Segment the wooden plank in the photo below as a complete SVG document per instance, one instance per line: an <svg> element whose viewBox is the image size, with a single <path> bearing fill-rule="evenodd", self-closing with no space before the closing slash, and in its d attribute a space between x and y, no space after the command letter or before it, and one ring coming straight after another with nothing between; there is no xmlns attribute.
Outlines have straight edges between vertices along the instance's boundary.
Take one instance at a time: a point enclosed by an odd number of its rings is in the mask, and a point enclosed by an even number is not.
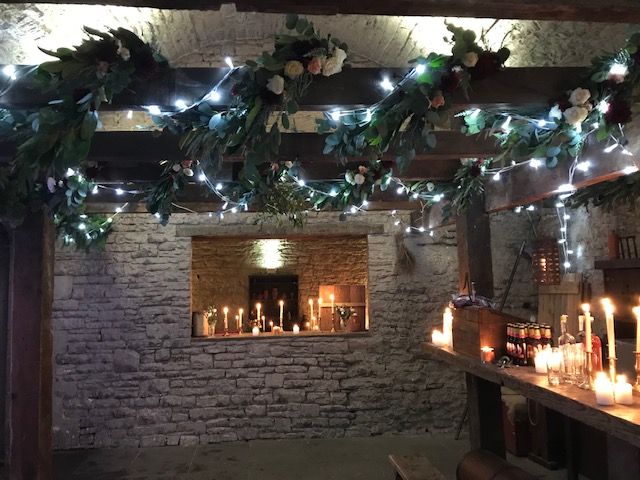
<svg viewBox="0 0 640 480"><path fill-rule="evenodd" d="M568 183L568 164L562 164L553 169L541 168L535 170L528 166L521 166L504 175L497 181L488 181L485 188L487 201L485 210L492 212L513 208L517 206L530 204L551 197L558 197L557 189L560 185ZM572 184L577 188L581 188L617 178L624 175L624 169L630 167L637 166L635 158L640 152L640 125L631 123L626 130L626 135L629 141L627 148L633 155L626 154L619 148L610 153L604 153L602 144L597 143L592 135L582 154L581 159L589 159L592 165L587 172L576 171Z"/></svg>
<svg viewBox="0 0 640 480"><path fill-rule="evenodd" d="M596 405L594 393L568 384L553 387L549 386L546 375L536 374L532 367L500 368L496 365L482 364L478 359L459 354L446 348L437 347L430 343L423 343L422 349L426 357L442 361L480 378L508 388L562 414L613 436L630 444L640 448L640 394L634 393L635 405L627 406L619 404L611 407L604 407Z"/></svg>
<svg viewBox="0 0 640 480"><path fill-rule="evenodd" d="M469 373L465 373L467 391L469 434L471 449L482 449L487 450L503 458L506 458L505 442L502 423L503 418L501 390L500 385L489 381Z"/></svg>
<svg viewBox="0 0 640 480"><path fill-rule="evenodd" d="M472 201L467 211L457 217L456 222L459 283L458 281L459 292L465 292L471 295L471 284L475 284L477 294L492 298L494 293L492 267L491 245L490 238L490 224L488 215L484 212L484 198L478 197Z"/></svg>
<svg viewBox="0 0 640 480"><path fill-rule="evenodd" d="M551 20L626 23L640 23L640 9L634 0L614 0L609 2L569 0L399 0L392 2L379 0L364 2L347 2L335 0L326 1L308 0L299 1L259 0L235 0L236 9L241 12L288 13L293 12L316 15L355 14L374 15L447 16L532 20ZM87 4L118 5L164 9L217 10L228 1L184 0L179 2L168 0L65 0L69 4ZM33 3L57 3L52 0L5 0L10 4Z"/></svg>
<svg viewBox="0 0 640 480"><path fill-rule="evenodd" d="M554 98L561 92L574 87L576 79L586 74L586 69L579 67L525 67L507 69L480 81L473 82L469 99L461 92L456 92L452 99L454 112L474 106L486 107L512 104L523 105L547 105L549 98ZM375 104L387 93L379 87L380 81L386 77L397 81L408 72L409 68L354 68L344 70L341 74L329 77L317 77L309 88L300 106L300 111L321 111L342 108L360 107ZM132 91L124 93L115 98L112 104L103 106L103 110L139 110L148 105L156 105L167 111L176 110L175 102L179 99L189 102L202 97L228 72L228 68L184 68L167 71L163 76L151 80ZM52 97L40 95L28 79L16 83L0 99L0 106L15 108L33 108L46 103ZM223 109L232 98L221 89L222 98L216 105Z"/></svg>
<svg viewBox="0 0 640 480"><path fill-rule="evenodd" d="M395 470L397 475L403 480L446 480L446 477L436 468L430 462L425 456L417 455L396 455L392 454L387 457Z"/></svg>
<svg viewBox="0 0 640 480"><path fill-rule="evenodd" d="M8 359L8 398L9 462L12 479L52 479L52 343L51 324L53 293L53 272L55 231L52 222L45 213L28 215L23 224L12 232L10 289L9 294Z"/></svg>

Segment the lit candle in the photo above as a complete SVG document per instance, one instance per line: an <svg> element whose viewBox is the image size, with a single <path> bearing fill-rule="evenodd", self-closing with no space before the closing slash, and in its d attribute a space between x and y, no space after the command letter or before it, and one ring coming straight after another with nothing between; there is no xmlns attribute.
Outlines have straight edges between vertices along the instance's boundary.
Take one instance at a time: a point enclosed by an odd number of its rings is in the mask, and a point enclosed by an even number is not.
<svg viewBox="0 0 640 480"><path fill-rule="evenodd" d="M452 334L452 329L453 315L451 309L447 306L443 315L443 333L447 341L448 346L453 349Z"/></svg>
<svg viewBox="0 0 640 480"><path fill-rule="evenodd" d="M534 358L535 372L541 374L547 374L547 367L548 357L552 349L548 346L547 347L537 352Z"/></svg>
<svg viewBox="0 0 640 480"><path fill-rule="evenodd" d="M228 330L228 311L229 311L228 307L225 306L223 309L224 317L224 327L225 331Z"/></svg>
<svg viewBox="0 0 640 480"><path fill-rule="evenodd" d="M636 336L636 352L640 352L640 306L635 306L632 310L636 318L637 325Z"/></svg>
<svg viewBox="0 0 640 480"><path fill-rule="evenodd" d="M481 348L481 361L484 363L492 363L495 359L495 352L493 348L491 347L485 346Z"/></svg>
<svg viewBox="0 0 640 480"><path fill-rule="evenodd" d="M266 331L266 319L264 315L261 318L263 326L263 331Z"/></svg>
<svg viewBox="0 0 640 480"><path fill-rule="evenodd" d="M631 405L633 402L632 391L632 387L630 383L627 383L626 375L618 375L617 380L614 386L614 390L615 402L619 404L627 405Z"/></svg>
<svg viewBox="0 0 640 480"><path fill-rule="evenodd" d="M335 303L335 297L333 293L331 293L329 297L330 297L331 305L331 313L334 314L335 312L335 306L334 301Z"/></svg>
<svg viewBox="0 0 640 480"><path fill-rule="evenodd" d="M310 315L309 318L312 319L313 319L314 315L313 301L314 300L310 298L308 301L310 311Z"/></svg>
<svg viewBox="0 0 640 480"><path fill-rule="evenodd" d="M255 336L259 336L260 332L260 330L258 326L254 326L252 329L252 335Z"/></svg>
<svg viewBox="0 0 640 480"><path fill-rule="evenodd" d="M299 334L300 330L300 328L298 324L294 324L293 327L293 334Z"/></svg>
<svg viewBox="0 0 640 480"><path fill-rule="evenodd" d="M447 340L444 334L440 330L434 329L432 333L432 342L435 346L442 347L447 345Z"/></svg>
<svg viewBox="0 0 640 480"><path fill-rule="evenodd" d="M279 316L280 322L280 326L282 329L283 325L283 313L284 301L282 300L279 301L280 311L280 318Z"/></svg>
<svg viewBox="0 0 640 480"><path fill-rule="evenodd" d="M241 327L239 319L239 315L237 315L235 316L236 324L238 331L242 330L241 329Z"/></svg>
<svg viewBox="0 0 640 480"><path fill-rule="evenodd" d="M274 323L275 322L271 321L269 322L270 328L270 329L273 333L274 331Z"/></svg>
<svg viewBox="0 0 640 480"><path fill-rule="evenodd" d="M609 359L616 358L615 336L614 325L614 307L609 298L602 299L602 303L605 313L607 333L608 338L609 354Z"/></svg>
<svg viewBox="0 0 640 480"><path fill-rule="evenodd" d="M261 317L261 305L260 303L256 303L256 307L257 311L256 319L259 320Z"/></svg>
<svg viewBox="0 0 640 480"><path fill-rule="evenodd" d="M613 385L606 373L602 372L598 372L595 379L594 384L595 391L596 397L596 404L601 405L609 406L614 404L614 390Z"/></svg>
<svg viewBox="0 0 640 480"><path fill-rule="evenodd" d="M590 311L590 306L588 303L584 303L581 307L584 313L585 321L585 341L586 345L585 346L585 350L588 354L592 353L592 329Z"/></svg>
<svg viewBox="0 0 640 480"><path fill-rule="evenodd" d="M239 328L241 329L243 322L243 312L244 314L243 308L240 308L239 311Z"/></svg>

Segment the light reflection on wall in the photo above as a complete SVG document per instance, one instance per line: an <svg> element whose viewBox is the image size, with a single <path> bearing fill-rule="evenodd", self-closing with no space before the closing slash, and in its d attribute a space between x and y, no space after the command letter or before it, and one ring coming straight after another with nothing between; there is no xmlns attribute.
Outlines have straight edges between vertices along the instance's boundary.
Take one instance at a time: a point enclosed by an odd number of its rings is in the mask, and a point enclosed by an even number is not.
<svg viewBox="0 0 640 480"><path fill-rule="evenodd" d="M258 262L261 267L269 270L281 268L283 265L282 253L283 241L279 239L263 239L257 241L258 251Z"/></svg>

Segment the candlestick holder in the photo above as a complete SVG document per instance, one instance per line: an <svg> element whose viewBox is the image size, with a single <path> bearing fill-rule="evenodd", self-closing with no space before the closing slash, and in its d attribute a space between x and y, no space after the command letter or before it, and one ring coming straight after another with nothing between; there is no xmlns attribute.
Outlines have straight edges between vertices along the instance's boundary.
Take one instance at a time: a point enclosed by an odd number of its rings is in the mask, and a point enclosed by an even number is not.
<svg viewBox="0 0 640 480"><path fill-rule="evenodd" d="M611 382L615 384L616 380L616 366L617 358L615 357L609 357L609 370L611 381Z"/></svg>
<svg viewBox="0 0 640 480"><path fill-rule="evenodd" d="M225 327L224 330L223 336L229 336L229 331L227 327Z"/></svg>
<svg viewBox="0 0 640 480"><path fill-rule="evenodd" d="M636 390L640 391L640 352L634 350L635 360L636 381L634 386Z"/></svg>
<svg viewBox="0 0 640 480"><path fill-rule="evenodd" d="M582 388L592 390L594 389L594 384L595 374L593 366L593 352L585 352L585 367L586 371L584 373L584 382L579 386Z"/></svg>

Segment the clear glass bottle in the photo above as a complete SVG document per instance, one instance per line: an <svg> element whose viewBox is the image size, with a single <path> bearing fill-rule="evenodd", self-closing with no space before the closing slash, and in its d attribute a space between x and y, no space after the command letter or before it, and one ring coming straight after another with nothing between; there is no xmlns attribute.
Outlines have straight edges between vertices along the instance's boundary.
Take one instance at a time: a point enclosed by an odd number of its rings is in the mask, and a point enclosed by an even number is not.
<svg viewBox="0 0 640 480"><path fill-rule="evenodd" d="M562 315L560 323L561 329L561 334L558 340L558 347L563 359L563 364L562 368L563 376L563 380L568 383L574 383L574 369L575 357L574 346L576 342L574 337L569 333L567 331L567 325L568 315Z"/></svg>
<svg viewBox="0 0 640 480"><path fill-rule="evenodd" d="M585 333L584 328L585 316L583 315L579 315L578 318L578 332L577 332L575 340L576 340L576 344L584 344L585 342Z"/></svg>

